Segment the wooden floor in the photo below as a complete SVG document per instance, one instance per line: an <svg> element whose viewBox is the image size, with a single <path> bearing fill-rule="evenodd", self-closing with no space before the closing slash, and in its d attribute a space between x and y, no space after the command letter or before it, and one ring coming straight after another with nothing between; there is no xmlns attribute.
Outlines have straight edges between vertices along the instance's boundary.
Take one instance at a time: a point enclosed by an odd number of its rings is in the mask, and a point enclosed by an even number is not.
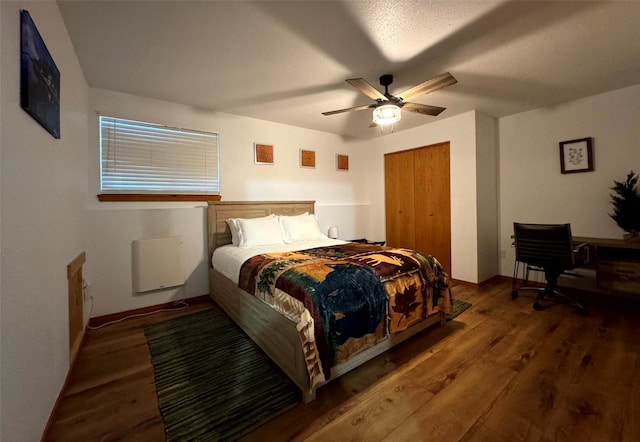
<svg viewBox="0 0 640 442"><path fill-rule="evenodd" d="M293 440L444 441L640 441L640 316L637 306L621 305L606 308L602 303L589 305L590 316L580 317L567 305L558 305L541 312L532 310L532 299L522 296L512 301L509 282L501 281L480 289L458 285L453 287L454 297L471 302L474 306L443 327L428 330L320 389L314 402L300 405L248 435L245 440L266 441ZM88 331L50 439L56 441L163 441L164 435L154 388L152 367L141 324L206 308L206 303L175 313L164 313L130 320L98 330Z"/></svg>

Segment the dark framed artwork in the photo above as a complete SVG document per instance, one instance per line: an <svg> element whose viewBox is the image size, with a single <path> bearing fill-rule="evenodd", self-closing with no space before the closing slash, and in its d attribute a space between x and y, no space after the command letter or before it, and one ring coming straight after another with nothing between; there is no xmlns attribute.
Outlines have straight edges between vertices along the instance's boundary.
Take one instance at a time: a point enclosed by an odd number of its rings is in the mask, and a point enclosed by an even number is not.
<svg viewBox="0 0 640 442"><path fill-rule="evenodd" d="M592 137L584 138L566 141L559 143L560 149L561 173L565 174L592 171L594 170L593 159L593 154Z"/></svg>
<svg viewBox="0 0 640 442"><path fill-rule="evenodd" d="M21 50L20 59L20 105L29 114L56 139L60 139L60 73L30 15L27 10L21 10L20 17L21 38L20 43Z"/></svg>

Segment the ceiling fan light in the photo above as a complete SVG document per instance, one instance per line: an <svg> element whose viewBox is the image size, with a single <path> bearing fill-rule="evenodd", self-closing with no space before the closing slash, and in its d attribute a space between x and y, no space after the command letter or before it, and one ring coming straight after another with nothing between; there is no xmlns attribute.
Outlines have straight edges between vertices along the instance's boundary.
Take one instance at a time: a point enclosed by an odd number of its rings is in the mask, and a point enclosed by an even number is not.
<svg viewBox="0 0 640 442"><path fill-rule="evenodd" d="M375 108L373 112L373 122L378 125L385 125L397 123L401 118L401 111L400 107L394 104L387 104Z"/></svg>

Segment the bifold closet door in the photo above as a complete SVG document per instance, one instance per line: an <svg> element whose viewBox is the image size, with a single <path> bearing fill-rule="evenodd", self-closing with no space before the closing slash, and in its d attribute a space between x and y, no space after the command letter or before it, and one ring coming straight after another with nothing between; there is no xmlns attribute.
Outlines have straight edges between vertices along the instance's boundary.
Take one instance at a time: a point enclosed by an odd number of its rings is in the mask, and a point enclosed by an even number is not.
<svg viewBox="0 0 640 442"><path fill-rule="evenodd" d="M385 155L385 204L386 226L386 245L393 247L415 248L415 217L414 210L415 206L414 195L414 164L412 151L404 151Z"/></svg>
<svg viewBox="0 0 640 442"><path fill-rule="evenodd" d="M414 150L415 222L415 250L426 252L436 257L446 270L448 275L451 275L451 208L450 185L450 148L449 143L442 143Z"/></svg>
<svg viewBox="0 0 640 442"><path fill-rule="evenodd" d="M427 253L436 257L451 276L451 224L450 179L450 146L447 142L398 152L385 154L385 194L386 240L388 246L410 248Z"/></svg>

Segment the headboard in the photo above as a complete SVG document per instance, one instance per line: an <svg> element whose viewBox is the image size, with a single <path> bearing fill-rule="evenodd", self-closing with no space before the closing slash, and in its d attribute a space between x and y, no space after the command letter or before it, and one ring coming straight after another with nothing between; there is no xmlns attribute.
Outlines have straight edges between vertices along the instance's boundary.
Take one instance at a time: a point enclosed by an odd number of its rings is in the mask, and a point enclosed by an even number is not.
<svg viewBox="0 0 640 442"><path fill-rule="evenodd" d="M265 216L272 214L279 215L297 215L305 212L314 213L314 209L315 201L214 201L208 203L207 219L208 231L208 248L209 266L211 266L211 260L213 252L217 247L231 243L231 233L226 221L228 218L253 218Z"/></svg>

